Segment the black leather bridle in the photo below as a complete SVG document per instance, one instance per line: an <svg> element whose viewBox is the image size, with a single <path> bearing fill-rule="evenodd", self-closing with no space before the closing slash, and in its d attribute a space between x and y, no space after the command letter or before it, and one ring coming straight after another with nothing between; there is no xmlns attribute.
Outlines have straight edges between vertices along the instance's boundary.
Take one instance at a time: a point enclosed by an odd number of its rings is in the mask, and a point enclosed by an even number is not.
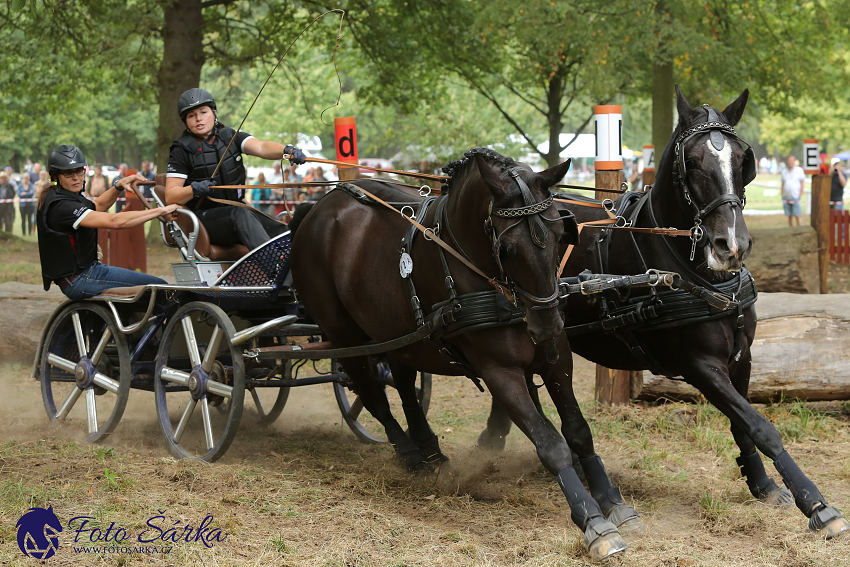
<svg viewBox="0 0 850 567"><path fill-rule="evenodd" d="M675 140L674 149L675 155L673 169L673 182L680 187L682 195L686 203L694 209L694 225L691 230L692 245L691 249L690 260L694 259L695 251L697 246L704 247L708 242L702 226L704 218L723 205L728 204L733 207L738 206L743 210L746 204L746 195L744 191L743 200L733 193L721 195L702 208L697 205L691 195L687 184L684 147L687 141L693 137L704 132L709 132L711 143L716 150L721 150L725 144L725 135L731 135L745 149L745 157L742 166L742 176L744 189L756 176L756 164L752 147L738 136L733 127L720 121L716 111L706 105L702 105L707 113L707 121L682 132Z"/></svg>
<svg viewBox="0 0 850 567"><path fill-rule="evenodd" d="M494 208L491 201L488 217L484 220L484 228L491 242L492 253L500 272L499 278L492 278L513 292L514 297L522 296L528 303L535 304L531 309L538 310L553 308L558 305L559 289L557 277L553 282L554 292L548 296L537 296L527 291L508 276L505 271L500 256L500 237L508 230L518 225L519 221L498 234L492 222L493 215L503 218L528 218L530 236L534 245L546 249L549 232L543 221L555 222L562 219L547 219L539 214L549 209L553 205L555 194L550 191L546 199L536 203L531 191L519 174L521 168L512 168L508 172L518 185L525 206L513 208ZM446 211L447 207L443 206L437 216L462 255L472 261L452 233Z"/></svg>

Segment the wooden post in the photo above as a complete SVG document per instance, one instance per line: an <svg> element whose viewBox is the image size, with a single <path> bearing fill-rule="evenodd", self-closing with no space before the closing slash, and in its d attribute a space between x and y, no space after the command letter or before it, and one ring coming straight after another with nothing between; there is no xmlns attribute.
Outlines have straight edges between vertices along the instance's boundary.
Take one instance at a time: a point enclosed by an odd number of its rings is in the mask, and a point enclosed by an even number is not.
<svg viewBox="0 0 850 567"><path fill-rule="evenodd" d="M642 373L630 373L629 371L609 369L597 364L596 370L595 397L598 403L609 406L628 405L630 400L632 387L632 374L639 374L639 384L642 385ZM597 170L595 174L595 185L597 189L594 197L600 200L608 198L613 200L619 197L618 193L604 191L604 189L619 189L625 180L625 176L622 170L601 171ZM636 387L638 384L638 377L635 377Z"/></svg>
<svg viewBox="0 0 850 567"><path fill-rule="evenodd" d="M816 174L812 176L812 202L810 222L817 232L818 252L818 262L820 281L820 294L827 294L827 284L829 260L830 231L829 206L831 187L831 175Z"/></svg>
<svg viewBox="0 0 850 567"><path fill-rule="evenodd" d="M646 191L648 186L654 185L656 179L654 170L649 171L645 170L642 173L643 190Z"/></svg>
<svg viewBox="0 0 850 567"><path fill-rule="evenodd" d="M359 171L359 167L346 167L338 166L338 177L340 181L347 180L352 180L360 178Z"/></svg>

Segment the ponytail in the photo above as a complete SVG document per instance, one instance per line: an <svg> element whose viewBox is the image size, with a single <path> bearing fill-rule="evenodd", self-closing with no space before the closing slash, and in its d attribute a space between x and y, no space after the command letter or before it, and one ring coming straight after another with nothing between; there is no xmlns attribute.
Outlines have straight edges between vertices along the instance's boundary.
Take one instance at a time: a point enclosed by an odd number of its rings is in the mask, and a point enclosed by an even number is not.
<svg viewBox="0 0 850 567"><path fill-rule="evenodd" d="M46 187L42 188L39 193L38 200L37 209L40 210L46 197L48 191L54 190L58 188L58 180L54 180L51 175L51 181L55 181L54 183Z"/></svg>

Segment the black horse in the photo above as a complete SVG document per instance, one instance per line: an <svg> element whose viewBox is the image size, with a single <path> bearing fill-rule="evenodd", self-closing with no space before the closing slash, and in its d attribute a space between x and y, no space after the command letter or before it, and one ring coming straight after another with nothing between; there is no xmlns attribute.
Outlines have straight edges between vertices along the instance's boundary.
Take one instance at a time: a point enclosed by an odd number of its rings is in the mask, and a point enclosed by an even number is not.
<svg viewBox="0 0 850 567"><path fill-rule="evenodd" d="M747 89L721 113L705 105L693 109L677 87L678 125L658 165L656 182L650 192L620 211L638 227L692 227L698 240L613 230L611 235L585 228L581 242L569 258L564 275L573 276L588 268L615 274L639 274L651 268L676 272L691 282L708 290L721 286L734 293L740 286L728 285L731 279L747 277L739 274L753 244L742 213L745 186L755 175L755 161L751 150L732 130L742 117L748 97ZM609 368L628 370L649 370L669 376L682 376L730 419L732 434L742 453L736 460L753 496L772 505L790 505L791 498L810 520L809 528L831 537L850 529L850 524L830 505L784 449L778 431L746 401L751 369L751 347L756 327L756 312L752 304L744 310L728 309L725 316L664 328L639 328L616 336L600 331L569 335L573 352ZM566 306L566 326L599 323L601 300L593 296L572 296ZM495 402L479 444L492 448L502 448L511 423ZM562 205L575 213L579 223L608 218L600 209L571 205ZM757 449L771 459L790 492L768 477ZM583 440L567 437L571 447L582 457ZM631 303L652 298L633 290Z"/></svg>
<svg viewBox="0 0 850 567"><path fill-rule="evenodd" d="M403 216L358 195L358 186L387 201L411 201L410 196L379 180L358 180L355 187L341 185L322 198L302 220L293 242L292 273L298 296L334 347L351 347L398 338L422 327L417 320L443 304L445 318L482 300L511 313L511 304L492 292L488 279L503 289L512 289L521 310L518 324L479 329L438 339L433 337L386 354L411 432L407 435L391 413L386 397L376 378L373 364L367 356L346 358L342 362L367 410L382 424L399 458L412 469L445 459L415 395L416 370L447 375L480 377L505 411L534 444L543 465L556 475L570 506L573 520L584 533L585 545L595 560L627 548L616 527L640 522L637 513L623 502L601 463L590 481L592 496L586 491L572 466L569 447L555 427L538 412L526 386L525 373L539 373L549 387L569 430L590 430L577 408L570 381L572 359L557 304L556 276L560 241L575 242L577 237L574 218L562 219L551 200L550 189L569 169L568 162L538 173L490 150L476 148L446 168L452 177L444 194L432 201L417 218L430 231L415 238ZM437 235L485 274L487 279L431 241Z"/></svg>

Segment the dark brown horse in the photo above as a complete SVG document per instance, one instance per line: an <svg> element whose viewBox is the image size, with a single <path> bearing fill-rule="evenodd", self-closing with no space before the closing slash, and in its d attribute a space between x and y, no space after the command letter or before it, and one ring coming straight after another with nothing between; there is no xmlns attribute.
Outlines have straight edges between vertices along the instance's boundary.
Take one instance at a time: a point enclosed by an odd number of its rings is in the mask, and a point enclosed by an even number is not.
<svg viewBox="0 0 850 567"><path fill-rule="evenodd" d="M570 411L576 404L570 382L572 359L554 298L559 242L567 229L570 241L575 241L575 220L567 228L551 202L549 189L567 172L569 162L538 173L492 151L478 148L448 167L451 177L447 193L431 205L422 221L488 276L509 282L527 323L470 332L444 340L444 352L429 340L386 354L411 432L408 436L393 416L368 357L350 358L341 361L364 405L383 426L399 458L411 468L445 459L414 394L416 370L447 375L479 376L510 417L533 442L543 465L557 476L591 555L596 559L622 551L626 546L615 526L640 521L635 511L624 503L602 467L590 484L595 499L585 490L572 467L569 446L551 423L539 414L526 386L525 373L540 374L553 394L564 422L574 429L590 431L580 413ZM378 205L364 204L339 187L320 200L300 223L293 244L292 272L299 299L335 347L349 347L390 340L414 332L418 327L399 267L402 238L410 225L401 215ZM487 280L447 253L442 260L439 246L419 234L410 251L416 300L425 309L450 298L452 283L459 296L492 290ZM387 200L388 185L376 180L359 180L359 186ZM551 362L553 345L560 355L555 363ZM447 350L457 365L443 357ZM445 275L443 259L451 277Z"/></svg>
<svg viewBox="0 0 850 567"><path fill-rule="evenodd" d="M658 165L656 182L647 197L621 212L641 227L701 227L703 235L700 241L618 231L600 238L600 230L585 229L566 266L564 276L575 276L584 269L613 274L640 274L651 268L672 271L699 285L707 287L734 278L751 249L752 242L743 217L744 187L755 175L754 155L732 130L744 112L748 96L748 90L721 112L705 107L692 108L677 88L679 123ZM751 369L751 348L756 326L756 310L751 306L740 313L733 309L724 317L667 328L635 330L630 340L619 340L601 331L569 336L573 351L592 361L610 368L630 370L651 370L671 376L682 376L730 419L732 434L742 453L737 462L753 496L771 504L786 505L793 501L810 520L809 527L830 537L849 529L850 525L801 471L784 449L779 433L746 399ZM580 325L600 320L600 298L574 295L566 305L566 325ZM481 446L499 448L510 428L510 419L494 404L486 429L479 440ZM580 223L608 217L598 209L572 205L563 205L574 212ZM766 473L757 449L770 458L790 491L779 487ZM566 436L569 444L580 456L585 440ZM635 289L631 295L650 299Z"/></svg>

